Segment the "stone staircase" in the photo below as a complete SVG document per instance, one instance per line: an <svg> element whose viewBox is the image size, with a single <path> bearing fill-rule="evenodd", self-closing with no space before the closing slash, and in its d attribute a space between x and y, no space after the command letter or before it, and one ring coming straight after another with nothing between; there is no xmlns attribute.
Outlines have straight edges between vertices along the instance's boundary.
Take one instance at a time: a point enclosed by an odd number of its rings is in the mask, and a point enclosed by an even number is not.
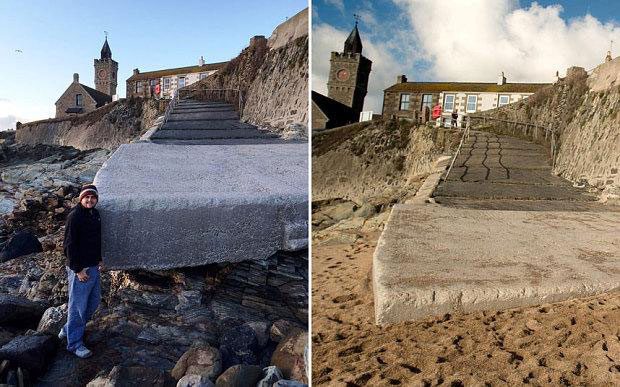
<svg viewBox="0 0 620 387"><path fill-rule="evenodd" d="M264 260L279 251L295 251L307 248L308 176L308 144L302 141L287 141L274 134L239 121L239 115L231 104L188 100L181 99L171 110L164 124L135 143L121 145L94 177L100 193L99 207L102 220L102 250L105 263L111 269L140 269L155 270L199 266L213 263Z"/></svg>
<svg viewBox="0 0 620 387"><path fill-rule="evenodd" d="M620 210L596 201L596 196L551 173L549 154L542 146L511 137L473 131L462 148L447 179L436 187L432 201L395 205L377 245L373 262L373 284L376 323L387 324L456 312L469 312L529 306L587 296L620 288L620 240L617 233L620 228Z"/></svg>
<svg viewBox="0 0 620 387"><path fill-rule="evenodd" d="M158 143L192 144L209 143L215 140L271 140L279 138L276 134L260 130L253 125L241 122L238 114L232 105L219 102L205 102L186 99L182 99L175 106L165 124L154 133L150 139Z"/></svg>

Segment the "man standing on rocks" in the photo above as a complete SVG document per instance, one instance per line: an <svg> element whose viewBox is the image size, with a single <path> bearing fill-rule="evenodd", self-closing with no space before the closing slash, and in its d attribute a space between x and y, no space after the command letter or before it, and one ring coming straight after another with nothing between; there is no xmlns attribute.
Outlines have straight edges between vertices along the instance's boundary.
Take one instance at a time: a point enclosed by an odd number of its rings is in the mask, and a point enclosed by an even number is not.
<svg viewBox="0 0 620 387"><path fill-rule="evenodd" d="M102 268L101 245L101 224L99 212L94 208L98 201L98 192L96 187L91 184L83 187L79 196L79 203L72 209L67 218L64 241L64 251L66 258L69 297L67 322L58 335L62 339L67 338L67 350L82 358L90 357L92 353L84 344L82 340L86 325L93 315L99 305L101 296L100 279L100 272Z"/></svg>

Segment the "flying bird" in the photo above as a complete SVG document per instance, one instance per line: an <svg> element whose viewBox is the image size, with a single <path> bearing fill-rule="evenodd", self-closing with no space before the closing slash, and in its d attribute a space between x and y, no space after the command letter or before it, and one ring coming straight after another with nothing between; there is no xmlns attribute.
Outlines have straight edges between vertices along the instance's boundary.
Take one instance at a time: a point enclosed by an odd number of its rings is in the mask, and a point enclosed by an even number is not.
<svg viewBox="0 0 620 387"><path fill-rule="evenodd" d="M16 49L15 52L18 53L23 53L22 50L18 49Z"/></svg>

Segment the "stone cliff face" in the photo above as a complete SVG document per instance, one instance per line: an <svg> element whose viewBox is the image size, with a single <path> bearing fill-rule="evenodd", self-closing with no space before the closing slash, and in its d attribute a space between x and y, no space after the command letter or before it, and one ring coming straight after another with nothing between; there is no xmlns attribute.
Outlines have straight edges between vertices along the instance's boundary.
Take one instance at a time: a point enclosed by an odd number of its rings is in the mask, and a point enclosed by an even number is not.
<svg viewBox="0 0 620 387"><path fill-rule="evenodd" d="M135 99L129 99L114 102L85 115L77 117L37 121L24 124L18 127L16 133L16 142L30 145L43 144L71 146L82 150L98 148L112 149L141 135L152 125L156 117L161 113L158 102L154 101Z"/></svg>
<svg viewBox="0 0 620 387"><path fill-rule="evenodd" d="M389 203L414 193L422 180L431 170L435 158L450 147L453 141L458 141L458 135L452 136L449 131L422 126L418 127L409 122L391 120L360 123L322 132L313 135L312 150L313 183L312 188L313 202L324 200L340 199L378 203Z"/></svg>
<svg viewBox="0 0 620 387"><path fill-rule="evenodd" d="M526 100L484 113L490 116L515 121L539 124L547 128L553 128L558 134L554 169L555 173L574 182L585 183L600 190L603 198L617 200L620 196L620 175L618 171L620 167L620 78L620 57L596 67L589 76L582 68L570 68L567 77L536 93ZM544 140L544 132L535 133L530 127L527 137L536 141L549 143L549 139ZM505 132L511 124L499 124L499 130ZM523 134L522 129L510 129L516 134Z"/></svg>
<svg viewBox="0 0 620 387"><path fill-rule="evenodd" d="M243 121L263 127L285 130L296 127L305 134L307 129L308 93L308 31L307 27L308 13L307 8L279 26L268 40L262 37L254 37L246 48L224 68L217 73L187 88L209 89L220 88L240 89L244 92L245 104L241 115Z"/></svg>

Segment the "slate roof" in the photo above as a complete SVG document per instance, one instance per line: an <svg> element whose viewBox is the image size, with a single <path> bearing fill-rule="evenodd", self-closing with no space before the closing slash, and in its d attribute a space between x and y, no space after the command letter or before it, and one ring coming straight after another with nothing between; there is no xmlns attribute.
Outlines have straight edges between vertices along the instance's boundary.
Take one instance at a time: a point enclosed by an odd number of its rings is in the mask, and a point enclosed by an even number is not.
<svg viewBox="0 0 620 387"><path fill-rule="evenodd" d="M112 96L106 94L95 89L89 87L80 83L80 84L85 91L96 101L96 107L100 107L106 104L107 103L112 102Z"/></svg>
<svg viewBox="0 0 620 387"><path fill-rule="evenodd" d="M111 49L110 48L106 37L104 44L101 50L101 58L99 59L111 59L112 57Z"/></svg>
<svg viewBox="0 0 620 387"><path fill-rule="evenodd" d="M546 86L550 85L550 83L506 83L502 85L495 83L481 83L459 82L407 82L394 84L383 91L408 92L494 92L529 93L533 93Z"/></svg>
<svg viewBox="0 0 620 387"><path fill-rule="evenodd" d="M140 73L132 75L127 81L140 80L144 80L163 77L166 76L182 74L195 73L206 71L218 70L226 65L229 62L218 62L209 64L184 67L160 70Z"/></svg>
<svg viewBox="0 0 620 387"><path fill-rule="evenodd" d="M314 91L313 90L311 96L312 100L323 113L330 119L332 119L343 115L343 113L348 115L352 114L352 109L346 105L343 104L335 100Z"/></svg>
<svg viewBox="0 0 620 387"><path fill-rule="evenodd" d="M357 21L355 26L346 40L344 44L344 53L360 53L361 55L362 49L362 44L361 40L357 26Z"/></svg>

